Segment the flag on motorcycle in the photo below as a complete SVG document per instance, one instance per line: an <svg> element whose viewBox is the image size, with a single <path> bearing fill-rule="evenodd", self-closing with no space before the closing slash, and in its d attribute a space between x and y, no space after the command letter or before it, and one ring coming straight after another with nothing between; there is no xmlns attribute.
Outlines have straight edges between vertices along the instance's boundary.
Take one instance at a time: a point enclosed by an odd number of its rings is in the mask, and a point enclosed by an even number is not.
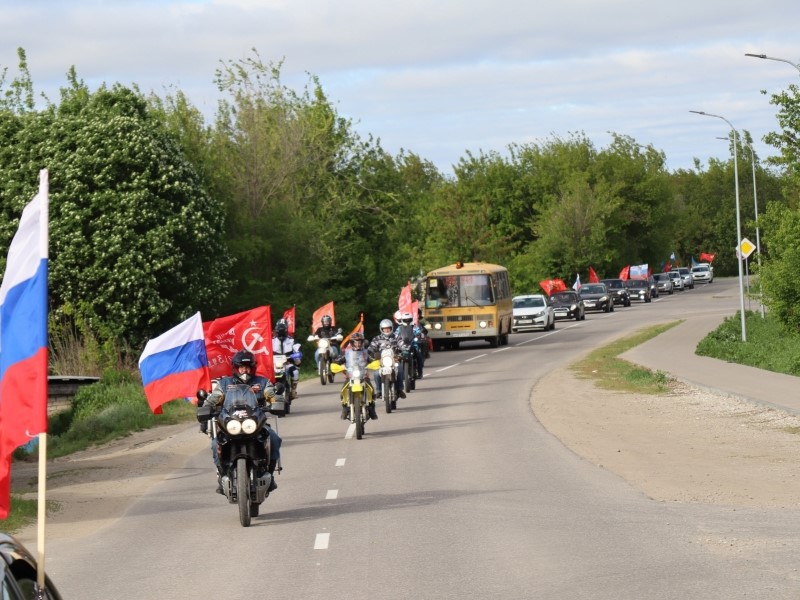
<svg viewBox="0 0 800 600"><path fill-rule="evenodd" d="M699 255L700 261L703 262L712 263L715 257L715 254L711 254L703 252L702 251Z"/></svg>
<svg viewBox="0 0 800 600"><path fill-rule="evenodd" d="M11 456L16 448L31 441L32 438L47 431L48 361L47 305L48 291L48 173L43 169L40 173L40 190L23 211L18 229L9 246L5 273L0 286L0 518L7 518L10 506Z"/></svg>
<svg viewBox="0 0 800 600"><path fill-rule="evenodd" d="M288 335L293 338L295 334L295 305L291 308L286 310L283 315L283 319L286 321L288 330Z"/></svg>
<svg viewBox="0 0 800 600"><path fill-rule="evenodd" d="M411 313L412 309L412 295L411 286L410 282L404 287L403 287L400 293L398 301L398 309L400 313L407 312Z"/></svg>
<svg viewBox="0 0 800 600"><path fill-rule="evenodd" d="M203 323L203 329L211 380L231 375L231 359L236 352L243 349L252 352L256 358L257 368L255 373L274 381L274 371L272 349L272 337L271 310L269 306L263 306Z"/></svg>
<svg viewBox="0 0 800 600"><path fill-rule="evenodd" d="M582 285L580 281L580 277L579 274L576 274L576 279L572 287L572 289L576 291L580 291Z"/></svg>
<svg viewBox="0 0 800 600"><path fill-rule="evenodd" d="M556 292L565 291L567 287L564 281L558 278L554 279L540 281L540 286L547 294L549 296Z"/></svg>
<svg viewBox="0 0 800 600"><path fill-rule="evenodd" d="M589 269L589 283L598 283L601 281L600 280L592 266L590 266Z"/></svg>
<svg viewBox="0 0 800 600"><path fill-rule="evenodd" d="M625 280L629 279L630 273L630 265L628 265L621 270L619 274L619 278Z"/></svg>
<svg viewBox="0 0 800 600"><path fill-rule="evenodd" d="M355 327L342 341L340 345L341 350L343 351L348 343L352 335L357 332L363 333L364 331L363 317L363 313L361 313L359 323Z"/></svg>
<svg viewBox="0 0 800 600"><path fill-rule="evenodd" d="M194 397L198 389L209 389L210 385L208 362L204 340L202 319L198 311L193 316L161 335L148 341L139 360L139 365L146 398L153 414L162 414L161 405L177 398Z"/></svg>
<svg viewBox="0 0 800 600"><path fill-rule="evenodd" d="M411 311L410 311L413 316L413 321L415 325L419 325L419 301L413 301L411 305Z"/></svg>
<svg viewBox="0 0 800 600"><path fill-rule="evenodd" d="M321 321L323 316L328 315L331 317L332 321L331 325L334 326L336 323L334 311L334 302L332 301L315 310L312 316L312 326L311 331L314 332L322 325Z"/></svg>

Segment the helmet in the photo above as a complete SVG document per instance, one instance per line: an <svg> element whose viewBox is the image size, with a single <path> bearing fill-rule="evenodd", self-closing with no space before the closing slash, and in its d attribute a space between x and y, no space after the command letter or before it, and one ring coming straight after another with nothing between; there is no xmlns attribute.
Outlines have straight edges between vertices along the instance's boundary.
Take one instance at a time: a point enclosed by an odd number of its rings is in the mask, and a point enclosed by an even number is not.
<svg viewBox="0 0 800 600"><path fill-rule="evenodd" d="M387 335L391 334L393 327L391 320L387 319L383 319L379 324L379 326L381 333Z"/></svg>
<svg viewBox="0 0 800 600"><path fill-rule="evenodd" d="M413 324L413 316L408 312L404 312L400 317L399 322L404 325L409 325Z"/></svg>
<svg viewBox="0 0 800 600"><path fill-rule="evenodd" d="M275 328L275 332L276 336L282 340L288 336L288 324L284 319L280 319L276 324Z"/></svg>
<svg viewBox="0 0 800 600"><path fill-rule="evenodd" d="M399 324L401 320L402 316L402 314L400 310L399 310L395 312L393 316L394 321Z"/></svg>
<svg viewBox="0 0 800 600"><path fill-rule="evenodd" d="M246 350L240 350L232 357L232 374L235 379L242 383L247 383L254 373L256 364L255 358L253 354ZM239 372L239 368L243 366L249 367L248 372L242 373Z"/></svg>
<svg viewBox="0 0 800 600"><path fill-rule="evenodd" d="M332 325L332 318L331 316L326 314L326 315L322 316L321 321L322 328L323 327L331 327Z"/></svg>
<svg viewBox="0 0 800 600"><path fill-rule="evenodd" d="M354 350L362 350L365 338L362 332L354 332L350 338L350 342Z"/></svg>

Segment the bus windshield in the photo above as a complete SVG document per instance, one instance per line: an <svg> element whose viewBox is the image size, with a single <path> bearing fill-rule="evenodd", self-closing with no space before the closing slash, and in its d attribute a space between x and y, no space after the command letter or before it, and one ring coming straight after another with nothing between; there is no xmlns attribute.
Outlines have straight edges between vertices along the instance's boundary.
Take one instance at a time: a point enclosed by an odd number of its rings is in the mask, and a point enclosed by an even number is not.
<svg viewBox="0 0 800 600"><path fill-rule="evenodd" d="M472 275L456 275L437 277L429 277L427 284L426 308L488 306L496 304L490 276L486 274L474 274Z"/></svg>

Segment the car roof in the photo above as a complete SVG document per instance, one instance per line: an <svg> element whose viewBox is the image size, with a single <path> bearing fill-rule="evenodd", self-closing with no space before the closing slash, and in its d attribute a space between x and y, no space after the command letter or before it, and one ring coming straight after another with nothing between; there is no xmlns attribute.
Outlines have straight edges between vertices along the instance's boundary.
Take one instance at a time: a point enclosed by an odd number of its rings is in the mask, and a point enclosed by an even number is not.
<svg viewBox="0 0 800 600"><path fill-rule="evenodd" d="M521 295L513 296L512 300L522 299L533 298L546 298L548 297L543 294L524 294L526 295Z"/></svg>

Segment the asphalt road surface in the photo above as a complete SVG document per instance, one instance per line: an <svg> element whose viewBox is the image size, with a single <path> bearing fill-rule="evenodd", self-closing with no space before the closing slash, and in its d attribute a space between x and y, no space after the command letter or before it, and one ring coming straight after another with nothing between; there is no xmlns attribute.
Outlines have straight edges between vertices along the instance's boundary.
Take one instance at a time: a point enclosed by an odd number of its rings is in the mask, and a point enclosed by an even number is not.
<svg viewBox="0 0 800 600"><path fill-rule="evenodd" d="M559 321L554 332L511 335L510 345L496 349L472 342L460 350L432 353L417 389L398 404L397 411L368 424L364 439L347 438L348 423L339 419L338 384L323 386L313 380L303 384L291 415L280 420L284 467L277 491L263 504L250 529L239 526L237 508L214 493L215 482L209 452L200 453L134 504L123 518L86 538L48 544L48 571L66 599L222 598L226 599L281 598L369 600L415 598L673 599L800 598L796 551L800 534L800 512L785 510L738 510L722 507L655 502L628 486L622 479L577 457L540 426L531 409L530 393L538 377L627 331L700 313L732 314L738 307L735 280L717 282L606 314L588 313L585 322ZM703 540L733 538L741 531L764 543L733 552Z"/></svg>

